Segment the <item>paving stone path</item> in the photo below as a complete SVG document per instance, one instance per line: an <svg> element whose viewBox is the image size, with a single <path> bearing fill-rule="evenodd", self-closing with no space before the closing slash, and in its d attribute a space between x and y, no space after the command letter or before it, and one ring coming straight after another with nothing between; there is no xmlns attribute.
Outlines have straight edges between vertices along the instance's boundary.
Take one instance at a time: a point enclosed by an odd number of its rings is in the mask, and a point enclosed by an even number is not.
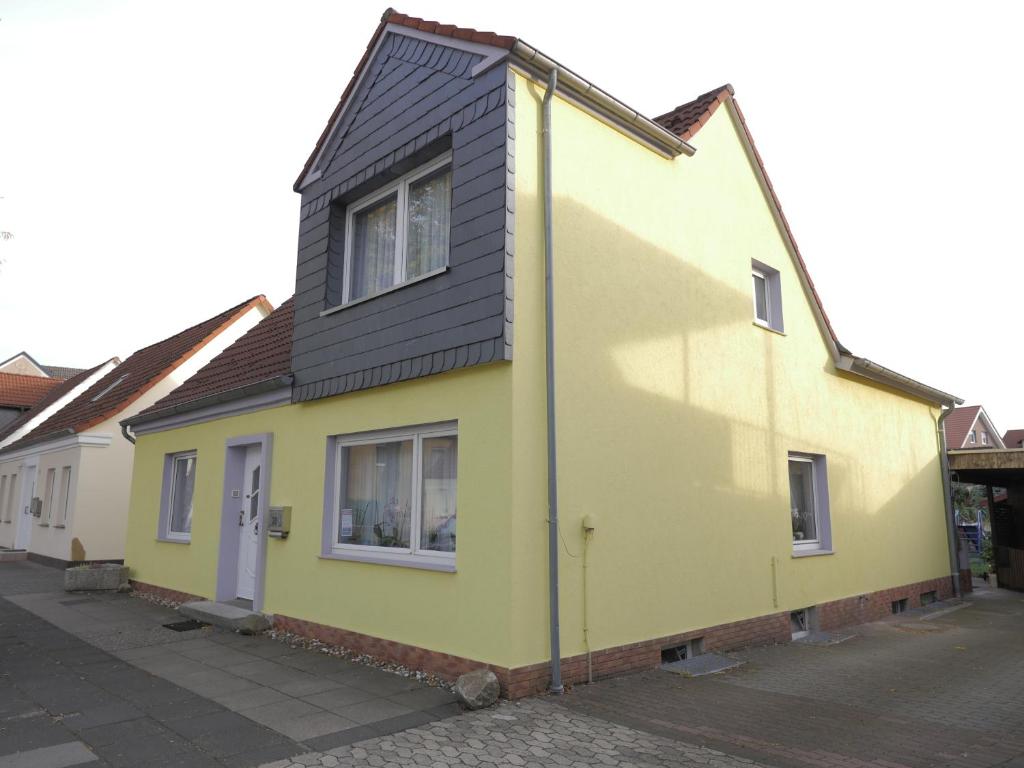
<svg viewBox="0 0 1024 768"><path fill-rule="evenodd" d="M704 766L708 768L763 768L761 764L748 759L732 757L715 750L661 737L599 719L574 713L544 698L504 704L492 709L470 713L385 737L369 740L323 753L312 753L266 764L263 768L303 768L307 766L396 768L402 766L427 766L431 767L492 765L530 768L606 766L610 768L667 768L671 766Z"/></svg>

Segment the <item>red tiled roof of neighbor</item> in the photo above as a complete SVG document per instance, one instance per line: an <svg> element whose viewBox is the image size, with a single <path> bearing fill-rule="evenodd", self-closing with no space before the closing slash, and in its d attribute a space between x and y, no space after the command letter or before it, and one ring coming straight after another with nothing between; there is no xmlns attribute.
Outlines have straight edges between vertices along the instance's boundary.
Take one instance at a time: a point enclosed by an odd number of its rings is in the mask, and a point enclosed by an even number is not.
<svg viewBox="0 0 1024 768"><path fill-rule="evenodd" d="M945 420L944 425L947 449L959 449L964 447L971 426L975 421L982 406L977 405L955 408Z"/></svg>
<svg viewBox="0 0 1024 768"><path fill-rule="evenodd" d="M223 351L195 374L166 396L139 414L149 414L256 383L284 376L290 373L292 340L293 298L289 298L274 311Z"/></svg>
<svg viewBox="0 0 1024 768"><path fill-rule="evenodd" d="M1024 447L1024 429L1011 429L1006 432L1003 437L1003 441L1007 449Z"/></svg>
<svg viewBox="0 0 1024 768"><path fill-rule="evenodd" d="M52 379L55 385L30 409L14 420L4 425L0 430L0 440L4 439L47 408L59 400L88 378L100 368L112 361L116 364L121 362L118 358L114 357L90 369L84 370L77 375L65 380Z"/></svg>
<svg viewBox="0 0 1024 768"><path fill-rule="evenodd" d="M729 83L699 96L695 99L679 106L664 115L653 118L654 122L677 135L685 141L691 138L710 118L716 110L718 106L734 95L734 88Z"/></svg>
<svg viewBox="0 0 1024 768"><path fill-rule="evenodd" d="M33 406L55 387L60 384L62 380L38 376L17 374L0 372L0 407L13 408L29 408Z"/></svg>
<svg viewBox="0 0 1024 768"><path fill-rule="evenodd" d="M134 353L67 405L30 432L3 450L8 451L26 443L62 434L83 432L120 412L148 391L173 370L186 361L251 308L262 306L271 309L264 295L259 295L164 340L139 350Z"/></svg>
<svg viewBox="0 0 1024 768"><path fill-rule="evenodd" d="M316 144L294 184L293 189L297 192L303 179L309 171L328 136L333 123L342 110L373 50L388 24L394 24L434 34L510 50L514 47L518 38L484 31L426 20L397 12L392 8L388 8L384 13L362 56Z"/></svg>

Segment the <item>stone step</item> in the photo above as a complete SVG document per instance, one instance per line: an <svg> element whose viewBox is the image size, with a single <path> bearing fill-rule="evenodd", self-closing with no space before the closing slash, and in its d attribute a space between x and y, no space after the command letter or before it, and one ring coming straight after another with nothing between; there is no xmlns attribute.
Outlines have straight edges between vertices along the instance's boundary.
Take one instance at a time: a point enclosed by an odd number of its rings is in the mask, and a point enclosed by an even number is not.
<svg viewBox="0 0 1024 768"><path fill-rule="evenodd" d="M236 631L242 634L254 634L270 629L270 621L266 615L230 604L210 601L194 601L180 605L177 610L184 616L213 625Z"/></svg>
<svg viewBox="0 0 1024 768"><path fill-rule="evenodd" d="M27 560L27 550L0 549L0 562L20 561Z"/></svg>

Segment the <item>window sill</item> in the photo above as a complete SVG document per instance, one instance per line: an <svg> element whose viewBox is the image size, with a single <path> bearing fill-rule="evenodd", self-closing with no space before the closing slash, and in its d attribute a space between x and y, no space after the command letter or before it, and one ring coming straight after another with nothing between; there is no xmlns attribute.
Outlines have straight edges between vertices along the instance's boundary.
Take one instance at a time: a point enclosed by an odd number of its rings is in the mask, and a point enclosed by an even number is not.
<svg viewBox="0 0 1024 768"><path fill-rule="evenodd" d="M67 525L59 524L54 524L52 527L56 529L65 529Z"/></svg>
<svg viewBox="0 0 1024 768"><path fill-rule="evenodd" d="M784 331L776 329L771 326L761 322L755 320L751 323L756 327L761 328L761 329L784 337L787 335Z"/></svg>
<svg viewBox="0 0 1024 768"><path fill-rule="evenodd" d="M457 571L454 559L446 559L425 557L405 554L390 555L385 553L366 553L351 551L332 551L320 555L320 559L346 561L382 565L396 566L417 569L453 573Z"/></svg>
<svg viewBox="0 0 1024 768"><path fill-rule="evenodd" d="M190 544L190 538L186 538L178 539L180 538L157 537L156 540L157 542L164 543L184 545Z"/></svg>
<svg viewBox="0 0 1024 768"><path fill-rule="evenodd" d="M794 558L800 558L834 554L833 549L809 549L811 548L803 550L796 550L794 549L791 556Z"/></svg>
<svg viewBox="0 0 1024 768"><path fill-rule="evenodd" d="M5 524L10 524L13 522L10 520L3 520L5 521L1 521Z"/></svg>
<svg viewBox="0 0 1024 768"><path fill-rule="evenodd" d="M50 527L50 524L45 522L41 522L37 524L40 527Z"/></svg>
<svg viewBox="0 0 1024 768"><path fill-rule="evenodd" d="M367 302L417 283L427 280L438 275L448 272L450 267L446 266L393 286L377 293L344 303L324 310L319 313L319 317L324 317Z"/></svg>

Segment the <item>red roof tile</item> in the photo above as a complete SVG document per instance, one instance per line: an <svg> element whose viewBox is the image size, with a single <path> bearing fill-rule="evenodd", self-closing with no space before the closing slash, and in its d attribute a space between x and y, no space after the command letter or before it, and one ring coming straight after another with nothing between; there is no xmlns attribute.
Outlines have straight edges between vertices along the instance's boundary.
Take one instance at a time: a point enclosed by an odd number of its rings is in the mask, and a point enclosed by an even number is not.
<svg viewBox="0 0 1024 768"><path fill-rule="evenodd" d="M1024 429L1011 429L1006 432L1002 438L1006 448L1011 449L1024 447Z"/></svg>
<svg viewBox="0 0 1024 768"><path fill-rule="evenodd" d="M955 408L943 422L947 449L959 449L964 447L971 427L974 423L982 406L978 405Z"/></svg>
<svg viewBox="0 0 1024 768"><path fill-rule="evenodd" d="M195 374L166 396L138 414L151 414L204 398L284 376L290 373L292 340L293 298L289 298L282 305L213 359Z"/></svg>
<svg viewBox="0 0 1024 768"><path fill-rule="evenodd" d="M34 442L51 435L82 432L113 416L134 402L173 370L186 361L242 315L253 307L263 306L269 309L269 304L264 296L259 295L160 342L138 350L67 405L30 432L3 450L11 450L27 442Z"/></svg>
<svg viewBox="0 0 1024 768"><path fill-rule="evenodd" d="M699 96L695 99L679 106L667 113L652 119L658 124L677 135L685 141L691 138L707 121L719 106L734 94L734 89L729 83Z"/></svg>
<svg viewBox="0 0 1024 768"><path fill-rule="evenodd" d="M61 383L61 380L39 376L6 373L0 372L0 408L19 408L26 409L32 407L44 397L48 392Z"/></svg>
<svg viewBox="0 0 1024 768"><path fill-rule="evenodd" d="M55 385L30 409L16 419L0 428L0 441L16 431L29 421L58 401L91 376L100 368L112 361L116 364L120 363L119 358L114 357L90 369L84 370L80 373L66 380L53 379Z"/></svg>
<svg viewBox="0 0 1024 768"><path fill-rule="evenodd" d="M379 25L371 37L366 49L351 77L315 146L293 186L294 191L299 191L299 187L303 179L310 170L330 132L331 128L347 101L363 69L366 65L373 50L388 24L394 24L455 39L469 40L473 42L511 50L517 41L516 37L509 36L425 20L397 12L392 8L388 8L383 14Z"/></svg>

